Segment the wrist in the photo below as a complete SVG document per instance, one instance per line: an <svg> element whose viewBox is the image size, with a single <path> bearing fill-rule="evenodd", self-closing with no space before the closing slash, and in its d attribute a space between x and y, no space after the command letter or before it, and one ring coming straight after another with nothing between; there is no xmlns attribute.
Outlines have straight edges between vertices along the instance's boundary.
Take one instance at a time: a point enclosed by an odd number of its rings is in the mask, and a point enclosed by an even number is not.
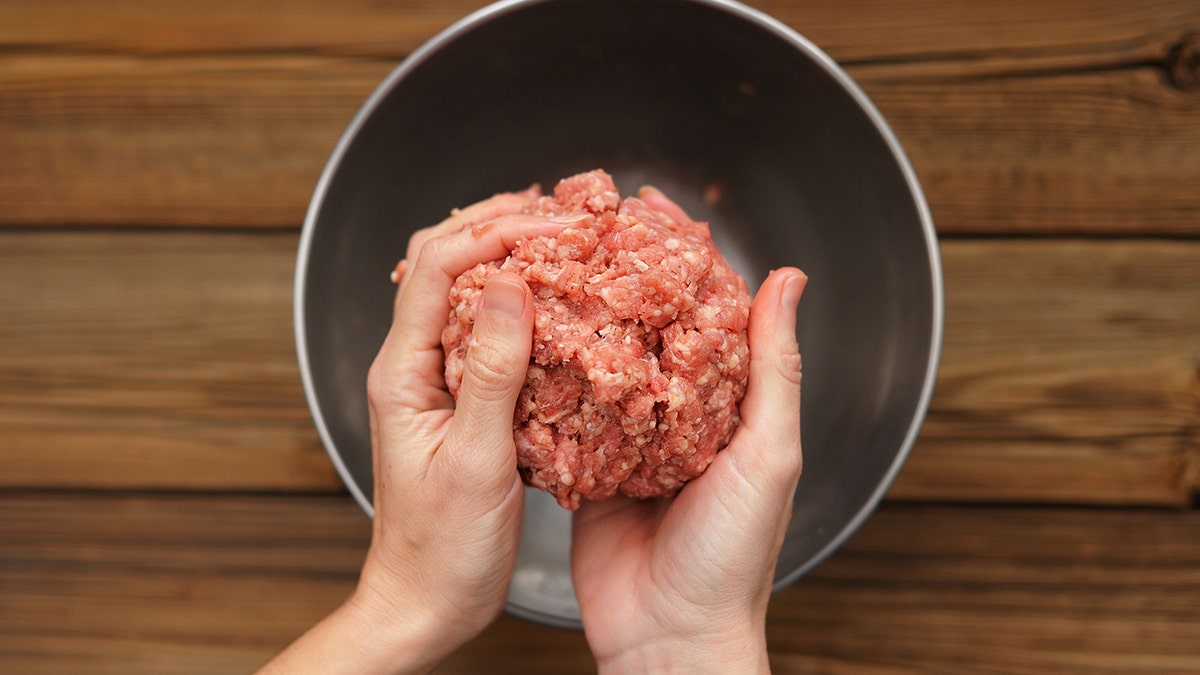
<svg viewBox="0 0 1200 675"><path fill-rule="evenodd" d="M725 673L770 674L770 669L764 631L749 631L741 636L726 635L716 638L703 636L670 638L648 641L617 653L597 658L599 675L618 675L626 673Z"/></svg>
<svg viewBox="0 0 1200 675"><path fill-rule="evenodd" d="M446 621L428 602L429 596L369 584L363 580L354 593L338 611L351 634L354 645L365 658L364 663L376 666L359 672L386 673L425 673L479 632L467 621Z"/></svg>
<svg viewBox="0 0 1200 675"><path fill-rule="evenodd" d="M423 673L433 668L453 647L442 653L438 648L436 622L431 613L419 604L393 600L374 589L363 588L361 584L354 594L335 614L339 615L348 639L358 655L362 656L363 672L380 673Z"/></svg>

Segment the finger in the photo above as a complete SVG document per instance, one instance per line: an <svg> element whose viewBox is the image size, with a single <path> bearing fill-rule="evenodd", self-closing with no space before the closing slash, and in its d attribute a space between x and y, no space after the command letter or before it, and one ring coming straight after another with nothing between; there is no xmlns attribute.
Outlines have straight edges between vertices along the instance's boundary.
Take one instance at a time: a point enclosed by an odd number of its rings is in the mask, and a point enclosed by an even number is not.
<svg viewBox="0 0 1200 675"><path fill-rule="evenodd" d="M693 222L686 212L673 201L668 198L659 190L652 186L644 186L638 190L638 198L644 202L653 209L664 213L680 224L684 224Z"/></svg>
<svg viewBox="0 0 1200 675"><path fill-rule="evenodd" d="M415 349L440 347L440 335L446 321L449 291L458 276L479 264L505 259L521 240L532 237L557 235L569 226L580 222L589 216L552 217L512 214L474 225L470 228L428 240L409 267L409 281L398 294L392 331Z"/></svg>
<svg viewBox="0 0 1200 675"><path fill-rule="evenodd" d="M526 283L514 273L499 273L488 278L484 286L478 312L465 356L463 377L446 442L439 451L438 460L447 462L459 475L476 476L472 483L482 482L497 487L507 487L515 474L516 460L513 432L514 408L525 381L531 351L534 316L532 296Z"/></svg>
<svg viewBox="0 0 1200 675"><path fill-rule="evenodd" d="M391 274L391 282L398 285L404 278L409 267L407 259L401 259L396 265Z"/></svg>
<svg viewBox="0 0 1200 675"><path fill-rule="evenodd" d="M553 219L527 215L507 215L474 227L430 240L425 244L415 260L409 259L407 281L398 290L392 326L376 359L368 380L368 395L383 414L448 408L453 405L444 385L441 333L446 325L450 307L448 300L450 288L459 274L481 263L500 259L508 255L521 238L558 234L571 224L579 222L578 218Z"/></svg>
<svg viewBox="0 0 1200 675"><path fill-rule="evenodd" d="M522 192L510 193L501 193L461 209L455 209L450 216L436 225L418 230L410 238L406 251L406 259L414 260L426 242L431 239L453 233L475 225L507 215L520 213L540 196L540 188L535 185ZM401 274L399 279L392 279L403 284L404 278Z"/></svg>
<svg viewBox="0 0 1200 675"><path fill-rule="evenodd" d="M793 484L799 475L802 464L800 436L801 362L796 335L796 309L807 282L805 274L796 268L782 268L771 273L761 286L752 303L749 326L750 372L748 388L741 406L742 426L737 433L751 435L754 442L738 444L737 449L750 453L738 458L740 467L751 481L769 484L776 481Z"/></svg>
<svg viewBox="0 0 1200 675"><path fill-rule="evenodd" d="M406 255L410 258L414 258L424 243L429 239L453 233L473 225L497 218L504 215L520 213L540 195L540 189L535 186L521 192L501 193L463 208L453 210L450 216L434 226L418 230L411 239Z"/></svg>

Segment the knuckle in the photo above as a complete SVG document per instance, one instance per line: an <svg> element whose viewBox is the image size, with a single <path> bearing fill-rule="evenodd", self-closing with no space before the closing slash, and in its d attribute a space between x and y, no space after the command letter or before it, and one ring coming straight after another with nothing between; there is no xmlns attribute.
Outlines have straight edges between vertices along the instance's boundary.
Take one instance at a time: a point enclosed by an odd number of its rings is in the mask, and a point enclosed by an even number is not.
<svg viewBox="0 0 1200 675"><path fill-rule="evenodd" d="M802 472L803 466L803 456L799 442L792 444L788 444L787 452L781 453L780 461L779 474L784 481L785 486L794 487Z"/></svg>
<svg viewBox="0 0 1200 675"><path fill-rule="evenodd" d="M789 345L784 348L778 355L776 362L776 367L780 376L790 384L794 386L799 387L801 383L802 375L802 360L797 343L793 340Z"/></svg>
<svg viewBox="0 0 1200 675"><path fill-rule="evenodd" d="M422 242L415 256L410 256L410 272L413 277L427 278L449 274L445 268L443 258L446 254L447 248L446 237L435 236Z"/></svg>
<svg viewBox="0 0 1200 675"><path fill-rule="evenodd" d="M438 240L438 235L436 229L429 227L418 229L408 240L408 249L405 256L411 261L415 261L428 253L437 253L437 246L430 247L432 242Z"/></svg>
<svg viewBox="0 0 1200 675"><path fill-rule="evenodd" d="M794 491L802 471L803 463L802 453L798 442L784 442L775 445L770 458L767 479L770 489L777 493L788 493Z"/></svg>
<svg viewBox="0 0 1200 675"><path fill-rule="evenodd" d="M440 252L440 238L436 237L427 237L420 242L417 251L417 258L418 264L423 263L427 265L439 259Z"/></svg>
<svg viewBox="0 0 1200 675"><path fill-rule="evenodd" d="M388 387L386 381L387 375L380 359L376 358L369 368L367 376L366 384L368 400L372 401L379 400L386 392Z"/></svg>
<svg viewBox="0 0 1200 675"><path fill-rule="evenodd" d="M383 359L377 357L368 370L367 381L367 396L370 403L377 406L387 404L395 399L397 392L402 391L402 384L397 373L386 365Z"/></svg>
<svg viewBox="0 0 1200 675"><path fill-rule="evenodd" d="M411 393L422 385L420 379L410 368L401 367L400 363L382 353L376 358L368 370L366 384L367 401L372 408L384 412L406 408L411 401Z"/></svg>
<svg viewBox="0 0 1200 675"><path fill-rule="evenodd" d="M435 237L434 227L426 227L415 231L409 240L406 252L406 257L410 260L414 260L426 243Z"/></svg>
<svg viewBox="0 0 1200 675"><path fill-rule="evenodd" d="M507 392L514 385L518 375L518 369L514 356L504 343L497 341L486 341L472 340L467 352L466 361L466 370L470 377L476 384L480 394L487 395L491 393Z"/></svg>

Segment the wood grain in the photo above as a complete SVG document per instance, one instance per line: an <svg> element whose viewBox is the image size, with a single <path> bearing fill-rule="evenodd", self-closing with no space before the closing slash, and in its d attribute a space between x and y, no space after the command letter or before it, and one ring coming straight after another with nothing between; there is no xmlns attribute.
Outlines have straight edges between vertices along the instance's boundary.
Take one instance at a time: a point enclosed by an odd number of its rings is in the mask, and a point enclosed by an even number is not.
<svg viewBox="0 0 1200 675"><path fill-rule="evenodd" d="M484 0L404 0L382 3L371 0L266 0L250 4L227 0L216 0L199 5L185 0L100 5L86 0L46 0L32 5L18 0L1 0L0 5L0 42L22 49L157 54L187 54L217 52L296 52L397 57L408 53L438 31L488 3ZM986 55L1019 56L1030 59L1061 58L1073 53L1111 59L1163 59L1174 42L1200 23L1200 9L1190 0L1154 0L1142 3L1125 0L1066 0L1052 4L1033 0L1000 3L968 0L934 3L917 0L869 0L837 1L750 0L748 4L794 27L839 60L852 62L894 59L942 61Z"/></svg>
<svg viewBox="0 0 1200 675"><path fill-rule="evenodd" d="M106 8L74 1L34 5L11 2L0 4L0 225L200 225L296 227L300 223L318 176L337 139L365 98L418 39L477 4L449 3L254 5L221 3L222 12L181 2ZM894 127L925 186L942 232L1200 234L1200 88L1168 77L1176 47L1197 44L1200 9L1192 2L1038 3L1024 0L1013 7L998 3L916 3L902 19L868 1L855 10L840 3L762 3L792 25L805 26L845 62Z"/></svg>
<svg viewBox="0 0 1200 675"><path fill-rule="evenodd" d="M6 467L0 482L8 486L339 490L340 484L321 448L302 393L291 332L291 288L296 236L126 234L8 233L0 249L0 403L0 454Z"/></svg>
<svg viewBox="0 0 1200 675"><path fill-rule="evenodd" d="M941 234L1087 234L1200 235L1200 145L1200 89L1182 91L1165 84L1161 73L1152 67L1063 74L905 73L902 68L871 68L861 73L863 85L897 133L925 189L936 226Z"/></svg>
<svg viewBox="0 0 1200 675"><path fill-rule="evenodd" d="M343 600L352 589L370 537L370 523L348 497L288 499L263 497L105 498L8 493L0 496L4 545L0 551L0 672L249 672Z"/></svg>
<svg viewBox="0 0 1200 675"><path fill-rule="evenodd" d="M992 672L1188 672L1200 668L1200 621L1193 610L1200 597L1200 513L1135 510L951 508L886 505L840 552L772 601L767 631L775 672L914 672L986 670ZM352 589L370 535L367 520L347 497L175 497L66 495L0 493L0 587L0 671L25 673L56 672L82 667L89 672L248 672L341 602ZM594 673L583 636L504 617L442 666L441 673L508 672Z"/></svg>
<svg viewBox="0 0 1200 675"><path fill-rule="evenodd" d="M206 57L166 59L119 55L0 55L0 222L20 224L130 224L153 225L298 226L325 161L356 109L393 64L304 56Z"/></svg>
<svg viewBox="0 0 1200 675"><path fill-rule="evenodd" d="M316 436L302 393L291 332L291 278L297 238L291 233L260 234L163 232L9 232L0 239L0 419L0 485L87 488L235 489L336 491L341 487ZM1200 243L1177 241L1012 240L944 242L943 249L947 291L946 343L935 399L921 439L892 492L892 498L1184 505L1200 478Z"/></svg>
<svg viewBox="0 0 1200 675"><path fill-rule="evenodd" d="M1188 504L1193 490L1200 486L1200 246L1193 242L1057 240L944 242L943 247L947 300L945 345L931 412L919 442L891 494L895 498L1106 502L1105 493L1125 503Z"/></svg>
<svg viewBox="0 0 1200 675"><path fill-rule="evenodd" d="M298 227L325 159L364 98L407 53L486 0L261 0L257 2L0 0L0 673L250 672L342 601L353 590L371 525L345 491L321 447L302 393L292 339L291 296ZM774 672L875 673L984 672L1200 673L1200 233L1200 4L1193 0L846 0L750 0L810 38L846 67L886 116L912 159L940 230L947 291L946 342L937 389L922 435L886 502L838 552L771 602L768 636ZM503 617L439 668L438 673L595 673L583 636Z"/></svg>
<svg viewBox="0 0 1200 675"><path fill-rule="evenodd" d="M778 672L991 672L1188 673L1200 667L1196 636L1200 623L1194 609L1200 593L1196 539L1200 518L1193 512L892 507L878 511L844 549L807 579L776 597L771 607L769 640Z"/></svg>

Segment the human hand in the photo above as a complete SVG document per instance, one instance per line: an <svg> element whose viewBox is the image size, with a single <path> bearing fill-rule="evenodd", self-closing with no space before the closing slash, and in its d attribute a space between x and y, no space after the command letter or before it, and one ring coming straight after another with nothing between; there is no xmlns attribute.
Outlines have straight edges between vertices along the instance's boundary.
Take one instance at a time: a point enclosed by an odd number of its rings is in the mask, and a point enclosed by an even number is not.
<svg viewBox="0 0 1200 675"><path fill-rule="evenodd" d="M704 474L688 483L673 500L642 501L618 496L602 502L584 502L573 518L572 572L585 633L601 672L768 672L764 621L777 557L781 548L802 463L800 440L800 359L795 334L796 307L808 278L795 268L772 271L753 300L748 331L751 365L748 389L741 406L741 425ZM648 204L679 219L687 214L655 190L645 188L639 196Z"/></svg>
<svg viewBox="0 0 1200 675"><path fill-rule="evenodd" d="M399 284L391 330L371 368L367 382L374 469L375 513L371 545L356 592L350 600L271 663L282 672L418 672L428 669L491 623L503 606L516 559L524 490L517 470L512 421L516 399L526 377L533 324L532 300L527 285L516 275L498 274L485 285L457 401L446 391L441 335L449 310L446 298L456 277L479 263L504 258L521 238L560 233L565 222L518 214L531 195L508 193L467 208L442 223L414 235L394 278Z"/></svg>

